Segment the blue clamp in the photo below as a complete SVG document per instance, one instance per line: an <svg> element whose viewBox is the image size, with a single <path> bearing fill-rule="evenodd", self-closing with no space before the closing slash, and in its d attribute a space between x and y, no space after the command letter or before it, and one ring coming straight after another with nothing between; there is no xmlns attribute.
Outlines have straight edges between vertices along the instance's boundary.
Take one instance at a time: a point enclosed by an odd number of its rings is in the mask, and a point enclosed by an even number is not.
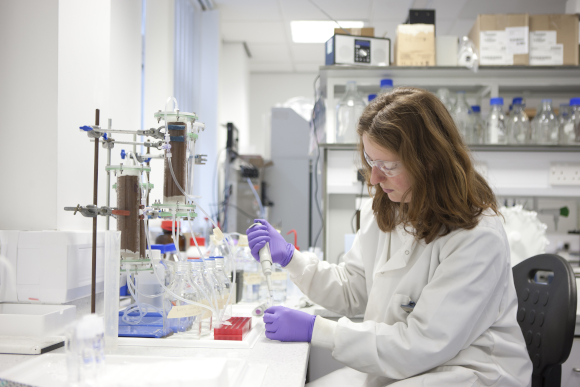
<svg viewBox="0 0 580 387"><path fill-rule="evenodd" d="M121 158L124 159L125 159L126 155L126 153L124 149L122 149L121 152Z"/></svg>
<svg viewBox="0 0 580 387"><path fill-rule="evenodd" d="M152 158L147 158L149 159L145 159L145 162L150 162Z"/></svg>
<svg viewBox="0 0 580 387"><path fill-rule="evenodd" d="M84 125L86 126L82 126L78 128L80 129L87 132L90 131L94 130L91 128L93 127L88 126Z"/></svg>
<svg viewBox="0 0 580 387"><path fill-rule="evenodd" d="M103 139L106 140L108 140L107 134L105 132L103 135Z"/></svg>

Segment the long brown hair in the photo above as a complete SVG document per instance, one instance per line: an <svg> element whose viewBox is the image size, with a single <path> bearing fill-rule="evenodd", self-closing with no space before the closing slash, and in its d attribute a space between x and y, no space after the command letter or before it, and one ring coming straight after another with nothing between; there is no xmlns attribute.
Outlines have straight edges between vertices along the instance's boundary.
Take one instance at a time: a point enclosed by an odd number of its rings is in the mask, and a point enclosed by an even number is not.
<svg viewBox="0 0 580 387"><path fill-rule="evenodd" d="M411 180L411 189L404 194L400 203L392 202L382 189L375 189L372 208L379 227L384 232L392 231L399 223L413 227L416 238L430 244L436 237L446 235L457 229L473 229L478 223L478 218L487 208L498 214L495 195L484 179L474 168L468 147L464 143L450 114L438 98L428 91L416 88L398 88L390 93L379 95L365 108L358 125L359 149L365 177L371 195L374 187L370 185L371 169L364 157L362 139L363 133L373 143L398 155ZM409 203L405 203L405 199L412 192Z"/></svg>

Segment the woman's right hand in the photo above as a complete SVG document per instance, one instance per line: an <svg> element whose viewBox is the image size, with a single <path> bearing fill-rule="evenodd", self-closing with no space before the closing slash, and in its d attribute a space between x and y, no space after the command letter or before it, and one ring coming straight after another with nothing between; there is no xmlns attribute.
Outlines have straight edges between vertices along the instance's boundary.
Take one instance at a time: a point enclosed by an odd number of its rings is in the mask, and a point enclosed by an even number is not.
<svg viewBox="0 0 580 387"><path fill-rule="evenodd" d="M247 229L248 242L253 257L258 261L260 260L259 256L259 252L268 242L270 249L273 263L277 263L284 267L290 262L294 253L294 246L286 241L283 236L272 227L266 220L260 219L255 219L255 223L260 223L260 224Z"/></svg>

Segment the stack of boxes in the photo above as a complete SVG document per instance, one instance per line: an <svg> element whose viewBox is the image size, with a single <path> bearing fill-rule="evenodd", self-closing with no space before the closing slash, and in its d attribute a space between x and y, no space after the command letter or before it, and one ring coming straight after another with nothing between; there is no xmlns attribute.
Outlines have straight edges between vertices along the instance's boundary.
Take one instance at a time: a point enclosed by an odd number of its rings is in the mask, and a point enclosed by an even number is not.
<svg viewBox="0 0 580 387"><path fill-rule="evenodd" d="M494 15L478 15L474 25L468 36L475 46L479 55L479 66L579 66L579 26L578 15L568 14L539 15L519 14L496 14ZM417 10L410 10L409 24L398 25L394 47L395 51L395 65L400 66L457 66L458 36L435 36L434 11L432 23L413 24L412 15Z"/></svg>

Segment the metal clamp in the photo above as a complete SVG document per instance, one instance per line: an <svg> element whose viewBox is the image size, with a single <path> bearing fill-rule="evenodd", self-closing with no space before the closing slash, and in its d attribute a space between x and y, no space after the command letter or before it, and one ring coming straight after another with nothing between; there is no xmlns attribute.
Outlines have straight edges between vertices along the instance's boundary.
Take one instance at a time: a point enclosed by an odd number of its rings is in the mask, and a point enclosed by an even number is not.
<svg viewBox="0 0 580 387"><path fill-rule="evenodd" d="M200 165L205 165L207 161L207 155L197 154L194 156L195 164Z"/></svg>
<svg viewBox="0 0 580 387"><path fill-rule="evenodd" d="M575 366L572 370L573 372L580 373L580 368L576 367Z"/></svg>
<svg viewBox="0 0 580 387"><path fill-rule="evenodd" d="M116 215L127 216L129 215L129 211L122 210L118 210L115 208L104 206L99 208L94 205L81 206L79 203L76 207L65 207L64 210L67 211L74 211L73 216L78 212L85 217L89 217L106 216Z"/></svg>

